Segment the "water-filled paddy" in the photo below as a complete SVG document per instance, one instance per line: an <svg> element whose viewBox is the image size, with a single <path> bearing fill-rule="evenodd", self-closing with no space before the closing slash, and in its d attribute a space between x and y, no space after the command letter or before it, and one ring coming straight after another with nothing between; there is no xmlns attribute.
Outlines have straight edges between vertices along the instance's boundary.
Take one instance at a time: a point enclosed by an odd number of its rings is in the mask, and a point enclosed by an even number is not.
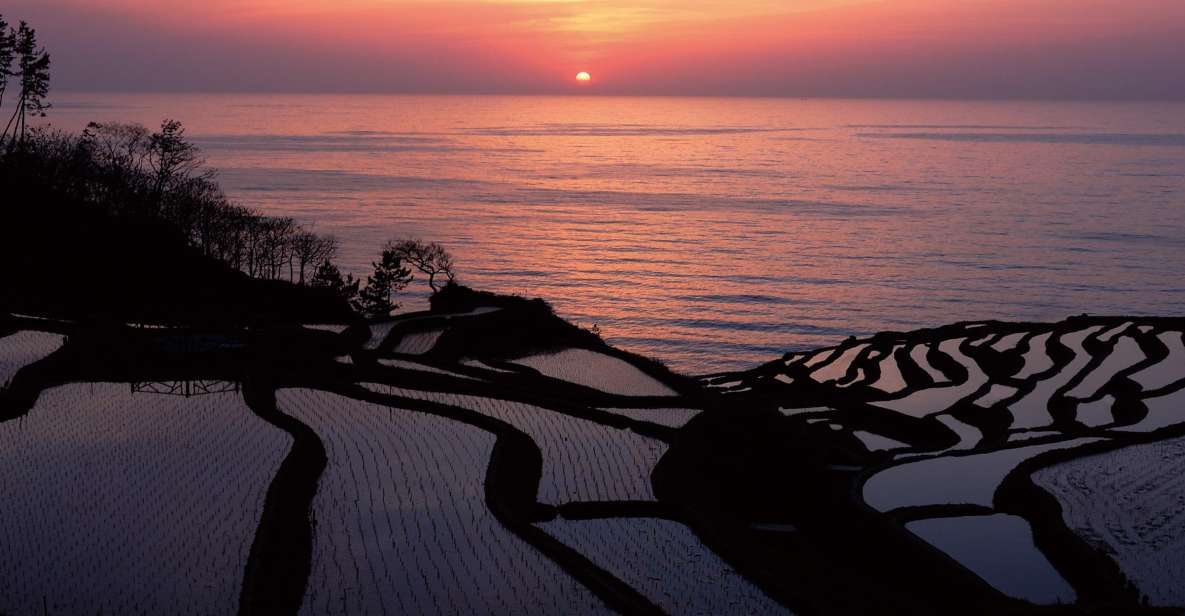
<svg viewBox="0 0 1185 616"><path fill-rule="evenodd" d="M268 488L291 443L289 436L253 415L236 392L187 398L147 393L133 394L130 384L95 384L67 385L45 391L26 418L0 423L0 547L0 613L41 614L45 599L50 613L150 613L195 614L234 613L238 607L242 576Z"/></svg>
<svg viewBox="0 0 1185 616"><path fill-rule="evenodd" d="M1072 603L1076 596L1074 591L1041 553L1034 543L1029 525L1021 518L998 514L996 515L940 518L915 521L905 525L909 530L946 553L1006 595L1040 604Z"/></svg>
<svg viewBox="0 0 1185 616"><path fill-rule="evenodd" d="M1107 453L1076 459L1043 469L1033 474L1033 481L1058 499L1066 523L1088 543L1114 556L1117 564L1154 606L1182 606L1185 602L1185 544L1185 439L1176 438L1156 443L1131 446Z"/></svg>
<svg viewBox="0 0 1185 616"><path fill-rule="evenodd" d="M552 504L587 501L653 501L654 497L649 475L667 448L665 443L622 429L610 427L529 404L474 396L399 388L378 384L366 384L367 388L378 393L431 401L468 409L505 422L531 437L540 448L543 458L543 473L538 494L539 501Z"/></svg>
<svg viewBox="0 0 1185 616"><path fill-rule="evenodd" d="M505 529L486 508L483 484L495 437L477 428L417 412L353 400L321 392L295 389L278 392L279 409L312 427L324 443L330 460L312 508L316 526L312 575L302 612L309 614L342 613L430 613L460 611L468 613L605 613L600 601L526 543Z"/></svg>
<svg viewBox="0 0 1185 616"><path fill-rule="evenodd" d="M1014 448L979 454L940 457L897 465L875 474L864 484L863 493L865 501L877 510L886 511L902 507L942 504L971 504L992 507L995 492L1007 474L1023 461L1045 452L1073 447L1091 442L1096 439L1079 439L1063 443Z"/></svg>

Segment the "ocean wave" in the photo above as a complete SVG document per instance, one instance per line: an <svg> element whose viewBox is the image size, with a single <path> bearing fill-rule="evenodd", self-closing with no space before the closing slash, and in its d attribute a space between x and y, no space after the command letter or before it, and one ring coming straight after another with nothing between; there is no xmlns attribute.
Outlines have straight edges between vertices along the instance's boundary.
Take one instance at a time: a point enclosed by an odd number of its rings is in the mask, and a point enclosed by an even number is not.
<svg viewBox="0 0 1185 616"><path fill-rule="evenodd" d="M484 127L468 129L461 134L493 136L511 136L610 137L699 136L789 132L808 129L795 128L752 126L659 126L636 124L547 124L532 126L510 127Z"/></svg>
<svg viewBox="0 0 1185 616"><path fill-rule="evenodd" d="M388 190L428 189L432 190L469 191L488 189L490 184L481 181L442 177L437 178L417 176L372 174L337 170L316 170L285 168L273 168L226 167L218 169L218 177L227 189L233 191L288 192L316 191L322 193L328 192L336 194Z"/></svg>
<svg viewBox="0 0 1185 616"><path fill-rule="evenodd" d="M1185 134L1165 133L932 133L918 132L916 133L861 133L856 136L863 138L913 140L924 140L981 143L1022 143L1091 145L1185 147Z"/></svg>
<svg viewBox="0 0 1185 616"><path fill-rule="evenodd" d="M1090 127L1076 126L1050 125L1020 125L998 124L849 124L842 127L853 129L881 129L904 130L1030 130L1037 131L1086 130Z"/></svg>

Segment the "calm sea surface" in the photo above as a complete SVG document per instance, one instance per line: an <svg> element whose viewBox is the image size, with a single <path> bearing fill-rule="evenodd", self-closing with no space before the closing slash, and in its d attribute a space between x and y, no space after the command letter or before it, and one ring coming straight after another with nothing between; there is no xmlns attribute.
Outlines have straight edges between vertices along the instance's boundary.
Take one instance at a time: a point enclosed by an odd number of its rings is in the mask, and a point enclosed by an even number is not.
<svg viewBox="0 0 1185 616"><path fill-rule="evenodd" d="M1056 319L1079 313L1185 314L1185 105L748 99L57 94L50 121L75 131L91 120L135 121L152 126L167 117L183 120L234 199L270 213L289 215L342 239L341 265L360 275L387 239L412 234L442 242L456 254L462 281L478 287L547 298L570 320L600 327L611 343L665 360L679 370L696 373L749 366L795 348L834 343L848 335L935 325L962 319ZM406 305L422 308L422 291Z"/></svg>

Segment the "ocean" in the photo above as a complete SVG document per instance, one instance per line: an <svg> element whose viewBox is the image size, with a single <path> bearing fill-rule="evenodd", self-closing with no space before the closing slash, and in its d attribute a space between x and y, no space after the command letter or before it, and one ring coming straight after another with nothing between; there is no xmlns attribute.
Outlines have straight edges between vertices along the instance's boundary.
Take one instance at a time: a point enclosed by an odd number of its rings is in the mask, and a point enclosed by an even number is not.
<svg viewBox="0 0 1185 616"><path fill-rule="evenodd" d="M1184 104L663 98L128 94L56 93L48 121L59 128L79 130L89 121L130 121L156 127L164 117L182 120L233 200L271 214L286 215L340 239L342 268L362 276L387 240L412 235L440 242L455 254L460 281L479 288L546 298L561 315L584 326L597 325L609 343L666 361L673 369L694 374L751 367L791 350L837 343L847 336L925 327L969 319L1054 320L1077 314L1181 315L1185 313L1185 112ZM424 308L426 289L419 282L404 298L405 309Z"/></svg>

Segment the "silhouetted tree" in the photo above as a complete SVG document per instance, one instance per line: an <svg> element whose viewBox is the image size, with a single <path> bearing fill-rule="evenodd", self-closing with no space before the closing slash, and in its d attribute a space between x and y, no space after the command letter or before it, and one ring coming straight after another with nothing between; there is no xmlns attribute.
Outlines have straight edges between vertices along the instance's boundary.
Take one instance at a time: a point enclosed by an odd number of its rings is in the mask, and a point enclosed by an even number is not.
<svg viewBox="0 0 1185 616"><path fill-rule="evenodd" d="M280 278L282 273L291 260L291 239L298 227L293 219L285 217L261 217L259 221L259 230L260 234L258 258L260 262L259 277L275 280Z"/></svg>
<svg viewBox="0 0 1185 616"><path fill-rule="evenodd" d="M393 294L405 288L412 280L411 271L404 266L398 253L392 249L383 250L381 262L372 263L374 274L367 277L367 283L359 293L354 305L358 312L371 317L388 317L393 310L399 306L391 300Z"/></svg>
<svg viewBox="0 0 1185 616"><path fill-rule="evenodd" d="M144 171L146 160L149 154L150 134L146 128L138 124L106 123L90 122L82 133L82 142L90 150L94 163L100 168L117 171L127 176Z"/></svg>
<svg viewBox="0 0 1185 616"><path fill-rule="evenodd" d="M317 269L310 281L310 286L315 288L328 289L338 296L348 301L353 305L355 297L359 294L359 281L355 280L352 275L347 275L344 279L339 269L329 259L325 259Z"/></svg>
<svg viewBox="0 0 1185 616"><path fill-rule="evenodd" d="M165 121L157 134L135 124L90 123L79 137L46 127L33 127L19 157L0 155L0 178L19 178L24 191L40 190L90 206L95 213L130 219L147 227L168 228L201 253L255 278L305 283L309 269L335 256L337 240L307 231L291 218L269 216L230 202L219 187L212 172L204 168L197 147L185 140L183 127L175 121Z"/></svg>
<svg viewBox="0 0 1185 616"><path fill-rule="evenodd" d="M336 238L332 236L321 236L306 230L300 230L292 239L294 255L298 273L298 284L305 285L306 277L306 271L309 265L332 259L336 253L338 244Z"/></svg>
<svg viewBox="0 0 1185 616"><path fill-rule="evenodd" d="M0 138L0 142L9 137L9 131L12 130L12 144L24 143L27 132L27 118L29 114L44 116L49 104L44 100L48 93L50 57L44 48L38 48L35 31L22 21L16 33L14 50L18 61L20 81L20 92L16 108Z"/></svg>
<svg viewBox="0 0 1185 616"><path fill-rule="evenodd" d="M4 20L3 15L0 15L0 108L2 108L4 98L10 78L16 74L12 72L12 64L15 57L15 52L16 36L14 31L10 28L8 23Z"/></svg>
<svg viewBox="0 0 1185 616"><path fill-rule="evenodd" d="M158 210L163 204L163 197L167 189L183 184L191 180L204 163L196 146L185 139L185 129L178 120L166 120L162 122L160 130L149 137L148 148L149 155L147 159L153 179L152 193L156 196ZM212 172L206 171L204 177L212 177Z"/></svg>
<svg viewBox="0 0 1185 616"><path fill-rule="evenodd" d="M212 215L217 216L229 205L218 184L211 179L198 177L192 178L169 189L165 196L159 216L170 223L196 247L200 248L209 256L209 252L204 245L200 231L210 231L201 227L202 223Z"/></svg>
<svg viewBox="0 0 1185 616"><path fill-rule="evenodd" d="M455 278L452 258L442 246L435 242L426 243L419 239L413 238L387 244L387 249L394 252L397 257L428 276L428 283L434 294L440 290L436 281L437 276L446 276L446 282L452 282Z"/></svg>

